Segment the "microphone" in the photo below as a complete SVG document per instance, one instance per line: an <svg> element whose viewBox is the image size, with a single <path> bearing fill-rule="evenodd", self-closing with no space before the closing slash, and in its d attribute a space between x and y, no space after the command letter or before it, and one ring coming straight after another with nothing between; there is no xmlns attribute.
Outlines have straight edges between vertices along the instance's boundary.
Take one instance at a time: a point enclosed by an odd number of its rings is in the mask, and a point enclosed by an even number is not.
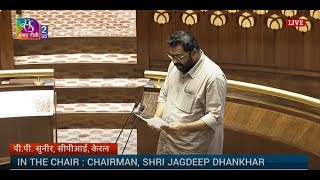
<svg viewBox="0 0 320 180"><path fill-rule="evenodd" d="M138 116L134 116L133 121L133 125L131 129L130 133L124 147L121 155L123 155L124 152L126 147L131 135L135 125L136 117ZM141 105L139 108L138 113L136 114L140 115L143 110L144 110L145 106Z"/></svg>
<svg viewBox="0 0 320 180"><path fill-rule="evenodd" d="M126 120L120 132L120 133L117 138L115 143L117 143L117 142L119 139L128 121L134 110L138 107L140 103L135 103L133 108Z"/></svg>

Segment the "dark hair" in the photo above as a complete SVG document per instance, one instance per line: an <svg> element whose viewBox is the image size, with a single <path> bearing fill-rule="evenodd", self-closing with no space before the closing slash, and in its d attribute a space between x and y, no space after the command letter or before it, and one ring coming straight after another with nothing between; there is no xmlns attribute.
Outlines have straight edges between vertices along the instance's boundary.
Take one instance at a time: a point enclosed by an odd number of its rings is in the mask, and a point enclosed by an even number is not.
<svg viewBox="0 0 320 180"><path fill-rule="evenodd" d="M189 52L195 49L199 50L199 46L197 41L195 37L189 32L183 31L177 31L170 35L170 36L168 39L168 45L171 47L175 47L179 45L181 45L183 49L185 52Z"/></svg>

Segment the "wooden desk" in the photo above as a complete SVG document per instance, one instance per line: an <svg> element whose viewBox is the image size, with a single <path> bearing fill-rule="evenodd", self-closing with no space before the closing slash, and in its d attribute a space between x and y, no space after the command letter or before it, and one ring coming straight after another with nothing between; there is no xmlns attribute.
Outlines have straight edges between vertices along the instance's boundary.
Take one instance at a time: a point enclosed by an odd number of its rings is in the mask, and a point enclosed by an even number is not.
<svg viewBox="0 0 320 180"><path fill-rule="evenodd" d="M10 155L9 150L9 145L12 143L51 143L56 142L56 124L55 111L56 103L55 105L54 81L53 79L44 81L47 83L43 86L34 86L30 80L31 84L26 79L16 79L7 85L1 85L0 90L1 96L0 105L3 109L0 113L0 157L5 157Z"/></svg>
<svg viewBox="0 0 320 180"><path fill-rule="evenodd" d="M145 155L152 155L156 154L157 150L157 146L159 137L159 133L154 131L150 128L148 127L147 123L139 118L138 117L136 121L137 135L137 154L140 155L140 154Z"/></svg>
<svg viewBox="0 0 320 180"><path fill-rule="evenodd" d="M147 123L139 118L136 118L136 122L135 125L137 129L137 148L138 154L156 154L157 147L159 136L159 132L156 132L151 129L147 124ZM142 103L145 107L144 111L142 112L142 116L153 116L155 112L157 104L157 101L159 93L159 89L151 88L145 88L144 95L143 93Z"/></svg>

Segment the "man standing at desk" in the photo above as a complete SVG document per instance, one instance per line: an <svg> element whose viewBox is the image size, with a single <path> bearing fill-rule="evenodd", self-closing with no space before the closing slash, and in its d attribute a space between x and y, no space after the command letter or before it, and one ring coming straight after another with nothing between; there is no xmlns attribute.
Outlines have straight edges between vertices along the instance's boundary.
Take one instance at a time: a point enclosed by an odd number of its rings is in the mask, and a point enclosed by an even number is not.
<svg viewBox="0 0 320 180"><path fill-rule="evenodd" d="M159 97L156 111L154 115L155 118L161 118L169 124L168 126L162 126L160 133L157 151L157 154L222 154L224 133L224 110L227 87L227 80L223 72L218 65L208 58L200 48L196 39L191 33L184 31L177 31L170 36L168 40L169 49L168 56L172 61L169 66L168 70L168 74L161 89Z"/></svg>

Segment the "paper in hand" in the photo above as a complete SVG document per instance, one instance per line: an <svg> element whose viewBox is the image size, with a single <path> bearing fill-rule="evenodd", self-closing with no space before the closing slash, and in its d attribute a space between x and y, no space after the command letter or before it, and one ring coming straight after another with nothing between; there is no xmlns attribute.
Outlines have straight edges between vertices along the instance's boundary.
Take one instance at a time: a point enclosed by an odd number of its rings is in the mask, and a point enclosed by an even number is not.
<svg viewBox="0 0 320 180"><path fill-rule="evenodd" d="M158 129L159 129L163 126L168 126L169 124L162 119L160 118L146 118L139 115L136 115L139 117L150 125Z"/></svg>

